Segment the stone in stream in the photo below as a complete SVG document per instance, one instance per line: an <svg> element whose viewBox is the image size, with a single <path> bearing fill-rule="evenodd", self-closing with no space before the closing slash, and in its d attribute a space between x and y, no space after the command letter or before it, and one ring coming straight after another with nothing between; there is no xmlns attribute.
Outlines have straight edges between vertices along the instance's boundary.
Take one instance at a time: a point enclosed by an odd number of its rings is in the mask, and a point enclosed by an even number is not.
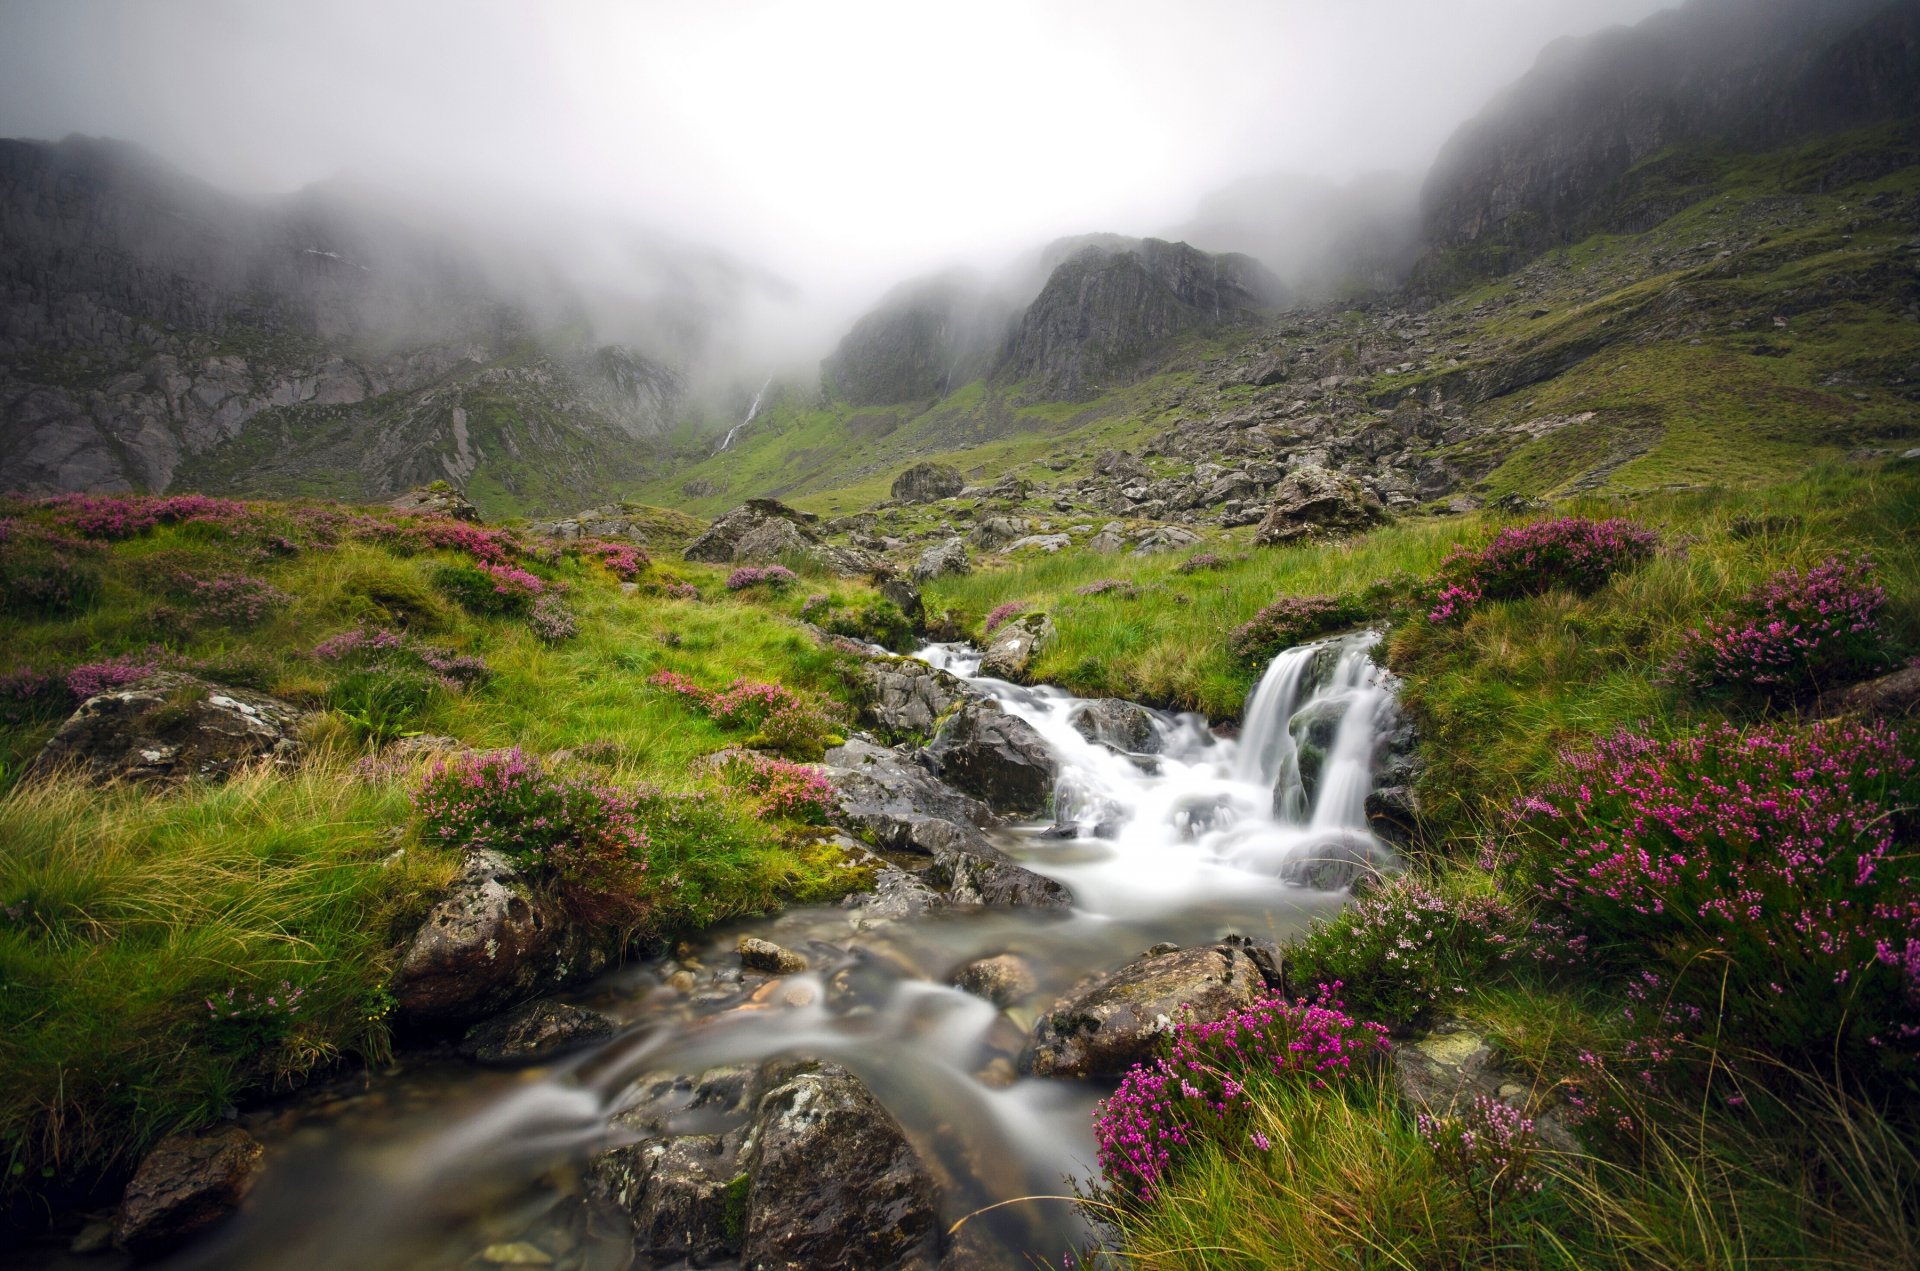
<svg viewBox="0 0 1920 1271"><path fill-rule="evenodd" d="M862 660L855 672L861 720L890 742L910 740L923 741L932 735L946 714L958 704L978 695L953 675L911 658L876 658Z"/></svg>
<svg viewBox="0 0 1920 1271"><path fill-rule="evenodd" d="M1024 680L1033 659L1056 640L1056 630L1050 618L1045 613L1034 613L1011 619L994 631L979 667L982 675L1010 681Z"/></svg>
<svg viewBox="0 0 1920 1271"><path fill-rule="evenodd" d="M474 1026L464 1035L458 1051L471 1061L488 1066L511 1067L531 1064L607 1040L615 1031L614 1021L601 1013L571 1005L544 1000L529 1003Z"/></svg>
<svg viewBox="0 0 1920 1271"><path fill-rule="evenodd" d="M1070 726L1089 741L1133 754L1153 754L1160 749L1160 737L1154 726L1154 714L1143 706L1122 699L1108 698L1089 701L1075 708L1069 719Z"/></svg>
<svg viewBox="0 0 1920 1271"><path fill-rule="evenodd" d="M981 799L998 811L1020 815L1038 815L1049 809L1059 764L1034 727L990 701L968 702L951 714L922 754L922 759L939 778L963 792Z"/></svg>
<svg viewBox="0 0 1920 1271"><path fill-rule="evenodd" d="M1282 867L1281 876L1286 882L1320 891L1338 891L1352 888L1363 879L1373 879L1397 870L1398 864L1390 852L1368 832L1353 830L1333 830L1296 849Z"/></svg>
<svg viewBox="0 0 1920 1271"><path fill-rule="evenodd" d="M222 780L243 766L265 759L284 765L296 761L302 749L297 733L306 715L288 702L257 692L213 684L189 675L162 671L129 685L96 694L83 702L48 741L27 771L29 780L72 768L96 783L117 780L177 782L192 779Z"/></svg>
<svg viewBox="0 0 1920 1271"><path fill-rule="evenodd" d="M748 969L774 975L789 975L804 972L808 967L808 960L801 955L769 941L756 937L742 936L736 946L742 966Z"/></svg>
<svg viewBox="0 0 1920 1271"><path fill-rule="evenodd" d="M947 904L997 907L1064 908L1073 904L1070 891L1056 881L1026 869L989 847L990 856L973 851L951 851L938 854L934 864L921 875L928 885L942 893Z"/></svg>
<svg viewBox="0 0 1920 1271"><path fill-rule="evenodd" d="M930 848L914 844L916 827L931 820L972 827L992 826L998 819L985 803L950 787L900 753L856 738L827 753L824 761L836 800L831 819L885 850L930 852Z"/></svg>
<svg viewBox="0 0 1920 1271"><path fill-rule="evenodd" d="M593 930L571 920L558 905L535 890L508 857L494 851L469 852L457 877L412 938L389 985L401 1017L408 1022L441 1027L470 1024L537 995L598 974L618 955L624 942L621 934Z"/></svg>
<svg viewBox="0 0 1920 1271"><path fill-rule="evenodd" d="M114 1224L113 1243L142 1258L162 1253L209 1228L237 1208L251 1190L262 1163L263 1147L241 1127L231 1125L200 1133L177 1134L162 1140L142 1161L123 1196Z"/></svg>
<svg viewBox="0 0 1920 1271"><path fill-rule="evenodd" d="M952 976L954 986L1003 1008L1034 991L1038 984L1032 970L1025 959L1013 954L1001 954L996 956L977 959L962 966Z"/></svg>
<svg viewBox="0 0 1920 1271"><path fill-rule="evenodd" d="M1271 988L1262 960L1278 968L1270 953L1258 961L1252 951L1257 942L1230 940L1218 944L1146 955L1117 970L1085 980L1043 1012L1020 1064L1022 1071L1036 1076L1078 1078L1121 1076L1134 1063L1150 1060L1157 1054L1161 1039L1180 1019L1211 1020L1252 1003Z"/></svg>

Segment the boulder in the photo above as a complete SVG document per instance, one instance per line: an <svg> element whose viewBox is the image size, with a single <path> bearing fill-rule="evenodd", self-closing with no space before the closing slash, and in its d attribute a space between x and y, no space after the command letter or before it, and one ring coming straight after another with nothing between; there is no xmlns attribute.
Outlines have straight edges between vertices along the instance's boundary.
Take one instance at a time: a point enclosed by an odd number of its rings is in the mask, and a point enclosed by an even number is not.
<svg viewBox="0 0 1920 1271"><path fill-rule="evenodd" d="M1007 680L1018 680L1025 676L1034 658L1046 649L1056 638L1056 629L1046 614L1030 614L1007 621L994 632L981 662L980 671L981 675Z"/></svg>
<svg viewBox="0 0 1920 1271"><path fill-rule="evenodd" d="M818 539L818 531L814 528L819 518L813 514L800 511L773 499L751 499L715 521L709 529L690 542L683 553L687 560L721 564L734 562L738 543L749 534L765 529L770 521L785 522L804 542Z"/></svg>
<svg viewBox="0 0 1920 1271"><path fill-rule="evenodd" d="M478 508L465 497L462 492L443 482L437 482L432 485L412 490L390 501L388 507L401 514L443 516L470 523L479 523L482 519Z"/></svg>
<svg viewBox="0 0 1920 1271"><path fill-rule="evenodd" d="M749 1186L742 1264L771 1271L859 1271L936 1263L940 1242L934 1181L894 1119L857 1078L839 1065L825 1064L794 1075L769 1090L758 1102L750 1146L742 1157Z"/></svg>
<svg viewBox="0 0 1920 1271"><path fill-rule="evenodd" d="M968 537L968 541L973 545L990 551L1019 539L1028 533L1032 525L1025 517L1001 516L996 515L982 518Z"/></svg>
<svg viewBox="0 0 1920 1271"><path fill-rule="evenodd" d="M1371 880L1397 871L1398 864L1389 850L1369 832L1357 830L1335 830L1293 849L1280 873L1282 880L1298 886L1320 891L1338 891L1352 888L1364 879Z"/></svg>
<svg viewBox="0 0 1920 1271"><path fill-rule="evenodd" d="M921 875L926 885L937 890L944 906L986 906L990 907L1063 908L1073 904L1072 893L1061 884L1024 867L992 847L937 851L934 864Z"/></svg>
<svg viewBox="0 0 1920 1271"><path fill-rule="evenodd" d="M740 938L735 946L742 965L746 969L773 975L789 975L804 972L808 967L807 959L803 956L767 940L749 936Z"/></svg>
<svg viewBox="0 0 1920 1271"><path fill-rule="evenodd" d="M876 571L872 578L873 585L882 597L895 605L901 612L915 632L923 631L927 623L923 598L919 588L914 582L889 568Z"/></svg>
<svg viewBox="0 0 1920 1271"><path fill-rule="evenodd" d="M1089 550L1097 553L1108 554L1116 554L1125 550L1124 526L1120 521L1108 522L1087 544Z"/></svg>
<svg viewBox="0 0 1920 1271"><path fill-rule="evenodd" d="M114 1221L113 1241L122 1248L142 1257L161 1253L204 1231L238 1208L251 1189L262 1164L263 1147L241 1127L230 1125L200 1133L174 1135L162 1140L143 1160L125 1191Z"/></svg>
<svg viewBox="0 0 1920 1271"><path fill-rule="evenodd" d="M1158 753L1161 744L1153 713L1138 704L1120 699L1109 698L1089 701L1076 709L1069 719L1071 726L1087 740L1129 753L1142 754Z"/></svg>
<svg viewBox="0 0 1920 1271"><path fill-rule="evenodd" d="M1143 556L1190 547L1203 541L1202 536L1190 530L1177 526L1162 525L1151 527L1135 536L1132 555Z"/></svg>
<svg viewBox="0 0 1920 1271"><path fill-rule="evenodd" d="M514 1067L532 1064L605 1041L617 1031L613 1020L599 1012L561 1003L543 1000L525 1004L472 1027L463 1037L459 1049L461 1054L473 1062L492 1067Z"/></svg>
<svg viewBox="0 0 1920 1271"><path fill-rule="evenodd" d="M1148 954L1117 970L1082 982L1041 1014L1021 1063L1022 1071L1042 1077L1084 1078L1121 1076L1133 1064L1155 1057L1162 1037L1180 1019L1212 1020L1250 1004L1269 990L1268 978L1244 942L1230 941L1214 945Z"/></svg>
<svg viewBox="0 0 1920 1271"><path fill-rule="evenodd" d="M443 1026L471 1024L537 995L598 974L622 951L619 934L590 930L571 921L557 905L534 889L511 860L496 851L469 852L458 875L411 940L389 985L401 1017L410 1023Z"/></svg>
<svg viewBox="0 0 1920 1271"><path fill-rule="evenodd" d="M890 488L891 497L901 502L917 504L928 503L957 496L965 487L964 477L958 469L948 465L931 462L922 462L907 469L896 477Z"/></svg>
<svg viewBox="0 0 1920 1271"><path fill-rule="evenodd" d="M909 658L875 658L862 661L856 670L860 718L888 741L923 740L931 736L949 709L975 695L955 676Z"/></svg>
<svg viewBox="0 0 1920 1271"><path fill-rule="evenodd" d="M1001 954L996 956L977 959L962 966L953 974L951 981L954 986L1003 1008L1036 990L1037 982L1031 967L1024 958L1014 954Z"/></svg>
<svg viewBox="0 0 1920 1271"><path fill-rule="evenodd" d="M1120 450L1110 449L1100 453L1095 459L1093 470L1098 475L1107 478L1116 485L1124 485L1147 482L1152 479L1152 474L1145 464L1136 457Z"/></svg>
<svg viewBox="0 0 1920 1271"><path fill-rule="evenodd" d="M1312 538L1337 536L1362 531L1387 519L1379 497L1350 475L1315 466L1295 467L1275 488L1271 508L1254 533L1254 542L1265 545L1285 544Z"/></svg>
<svg viewBox="0 0 1920 1271"><path fill-rule="evenodd" d="M997 819L986 803L949 787L920 766L905 760L898 752L852 738L847 743L826 753L824 762L836 801L829 818L885 850L931 854L937 844L927 844L919 830L930 822L943 826L972 828L995 824Z"/></svg>
<svg viewBox="0 0 1920 1271"><path fill-rule="evenodd" d="M1054 554L1071 546L1071 537L1065 534L1025 535L1008 544L1005 549L1006 553L1012 554L1028 550L1035 550L1048 554Z"/></svg>
<svg viewBox="0 0 1920 1271"><path fill-rule="evenodd" d="M1855 715L1886 720L1920 717L1920 665L1913 665L1888 675L1822 694L1816 704L1816 713L1824 716Z"/></svg>
<svg viewBox="0 0 1920 1271"><path fill-rule="evenodd" d="M194 779L223 780L242 766L265 758L279 765L295 763L302 749L297 733L306 716L292 704L262 693L216 685L185 674L161 672L129 685L95 695L82 703L46 744L27 772L30 778L75 768L92 780L175 781Z"/></svg>
<svg viewBox="0 0 1920 1271"><path fill-rule="evenodd" d="M922 583L947 574L963 575L970 571L970 562L964 541L958 535L941 541L924 550L912 570L913 579Z"/></svg>
<svg viewBox="0 0 1920 1271"><path fill-rule="evenodd" d="M806 558L840 574L851 576L869 574L886 563L870 553L827 544L819 527L820 518L771 499L756 498L732 510L688 544L683 553L688 560L720 564L770 563L795 557Z"/></svg>
<svg viewBox="0 0 1920 1271"><path fill-rule="evenodd" d="M985 700L968 702L950 714L922 755L923 760L945 783L982 800L999 812L1036 816L1049 808L1058 767L1055 758L1038 733L1024 721L1001 710L995 702Z"/></svg>

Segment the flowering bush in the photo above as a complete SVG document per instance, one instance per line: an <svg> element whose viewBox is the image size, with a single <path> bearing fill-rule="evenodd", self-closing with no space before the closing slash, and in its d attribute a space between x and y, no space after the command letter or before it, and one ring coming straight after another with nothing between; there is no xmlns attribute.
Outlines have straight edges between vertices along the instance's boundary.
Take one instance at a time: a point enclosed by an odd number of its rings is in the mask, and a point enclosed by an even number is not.
<svg viewBox="0 0 1920 1271"><path fill-rule="evenodd" d="M1539 1191L1542 1181L1532 1172L1539 1141L1533 1121L1505 1103L1480 1094L1459 1114L1436 1118L1424 1113L1417 1115L1416 1130L1433 1153L1442 1174L1467 1196L1477 1211L1488 1214L1510 1198Z"/></svg>
<svg viewBox="0 0 1920 1271"><path fill-rule="evenodd" d="M638 546L631 543L593 538L578 540L573 549L586 558L598 561L624 582L634 582L650 562L650 557Z"/></svg>
<svg viewBox="0 0 1920 1271"><path fill-rule="evenodd" d="M697 586L691 583L675 583L667 586L665 590L668 596L675 599L697 600L699 595Z"/></svg>
<svg viewBox="0 0 1920 1271"><path fill-rule="evenodd" d="M455 849L500 851L554 886L574 916L590 922L635 922L647 909L643 891L647 837L638 824L635 800L624 792L575 777L550 775L539 762L517 749L468 754L438 762L430 769L413 798L423 837Z"/></svg>
<svg viewBox="0 0 1920 1271"><path fill-rule="evenodd" d="M1262 661L1283 650L1358 623L1365 617L1364 608L1352 598L1320 595L1282 597L1259 611L1249 622L1234 630L1229 639L1230 649L1241 659L1252 662Z"/></svg>
<svg viewBox="0 0 1920 1271"><path fill-rule="evenodd" d="M1886 592L1875 580L1869 558L1837 555L1808 570L1785 569L1745 596L1729 615L1688 633L1671 667L1676 677L1700 689L1724 689L1783 699L1810 694L1864 674L1888 661L1878 616L1886 601Z"/></svg>
<svg viewBox="0 0 1920 1271"><path fill-rule="evenodd" d="M51 555L0 560L0 610L26 617L51 617L69 614L85 609L99 595L99 578L92 569L82 565L63 551Z"/></svg>
<svg viewBox="0 0 1920 1271"><path fill-rule="evenodd" d="M531 628L539 639L549 644L560 643L573 638L578 632L577 622L573 614L557 595L542 595L533 604L529 619Z"/></svg>
<svg viewBox="0 0 1920 1271"><path fill-rule="evenodd" d="M32 668L21 668L0 675L0 724L15 726L37 715L66 708L70 705L69 688L57 677Z"/></svg>
<svg viewBox="0 0 1920 1271"><path fill-rule="evenodd" d="M286 607L293 600L289 594L259 579L239 574L222 574L207 578L180 576L175 581L175 588L190 599L204 616L222 624L242 628L256 626L275 610Z"/></svg>
<svg viewBox="0 0 1920 1271"><path fill-rule="evenodd" d="M1462 617L1483 600L1509 600L1562 588L1583 594L1597 590L1616 574L1650 559L1659 542L1657 534L1622 518L1596 521L1576 516L1505 529L1481 549L1456 548L1442 563L1434 581L1428 620L1441 625Z"/></svg>
<svg viewBox="0 0 1920 1271"><path fill-rule="evenodd" d="M797 575L791 570L779 564L765 567L745 566L737 568L730 573L725 584L729 591L740 591L753 588L764 588L775 591L783 590L797 581Z"/></svg>
<svg viewBox="0 0 1920 1271"><path fill-rule="evenodd" d="M1227 563L1225 558L1215 553L1203 552L1189 558L1176 567L1176 572L1187 575L1222 568Z"/></svg>
<svg viewBox="0 0 1920 1271"><path fill-rule="evenodd" d="M345 518L344 523L357 537L377 541L402 551L448 550L464 554L480 565L504 566L511 564L522 556L524 549L520 541L509 531L482 527L450 517L409 517L393 520L358 515Z"/></svg>
<svg viewBox="0 0 1920 1271"><path fill-rule="evenodd" d="M1513 819L1521 845L1512 866L1521 878L1595 937L1658 952L1672 965L1673 999L1720 1011L1735 1035L1790 1053L1831 1055L1837 1040L1852 1050L1881 1050L1888 1058L1920 1050L1920 866L1900 844L1911 843L1920 792L1919 766L1889 726L1835 721L1804 727L1710 728L1664 742L1624 733L1564 759L1566 776L1518 804Z"/></svg>
<svg viewBox="0 0 1920 1271"><path fill-rule="evenodd" d="M1246 1082L1259 1075L1297 1076L1320 1086L1353 1074L1356 1062L1386 1052L1385 1028L1347 1015L1342 1003L1325 993L1315 1001L1266 997L1214 1021L1181 1020L1174 1026L1168 1055L1150 1064L1134 1064L1113 1095L1096 1106L1094 1124L1098 1157L1109 1187L1121 1195L1152 1201L1157 1184L1182 1150L1203 1136L1236 1132L1246 1110Z"/></svg>
<svg viewBox="0 0 1920 1271"><path fill-rule="evenodd" d="M823 771L816 767L765 755L743 752L727 764L728 775L758 796L762 814L815 823L822 822L833 801L833 787Z"/></svg>
<svg viewBox="0 0 1920 1271"><path fill-rule="evenodd" d="M1138 589L1130 582L1118 579L1103 579L1083 585L1075 589L1077 595L1088 596L1097 596L1112 593L1120 593L1128 598L1138 594Z"/></svg>
<svg viewBox="0 0 1920 1271"><path fill-rule="evenodd" d="M87 539L114 541L137 537L159 525L197 522L231 529L251 517L253 512L245 503L196 494L159 497L70 494L47 499L40 505L49 511L54 522Z"/></svg>
<svg viewBox="0 0 1920 1271"><path fill-rule="evenodd" d="M984 624L984 633L990 636L1006 622L1022 612L1023 607L1021 602L1011 601L998 606L987 614Z"/></svg>
<svg viewBox="0 0 1920 1271"><path fill-rule="evenodd" d="M1287 949L1287 968L1295 983L1313 986L1344 983L1353 1008L1396 1025L1412 1025L1445 1001L1465 993L1469 982L1502 956L1507 946L1503 930L1513 919L1504 901L1493 895L1443 895L1408 875L1399 875L1354 900L1334 918L1317 922Z"/></svg>
<svg viewBox="0 0 1920 1271"><path fill-rule="evenodd" d="M687 699L721 726L734 730L753 730L745 742L747 746L774 750L795 759L812 761L820 759L829 744L837 744L834 723L825 706L775 683L736 679L725 691L707 691L677 672L661 671L649 677L648 683Z"/></svg>
<svg viewBox="0 0 1920 1271"><path fill-rule="evenodd" d="M547 583L517 565L442 565L434 571L433 580L436 587L468 611L477 614L521 614L527 612L534 598L547 592Z"/></svg>
<svg viewBox="0 0 1920 1271"><path fill-rule="evenodd" d="M363 627L336 634L314 646L313 655L321 661L388 670L423 670L439 678L445 687L456 690L472 687L491 677L491 669L483 658L438 646L388 628L367 629Z"/></svg>
<svg viewBox="0 0 1920 1271"><path fill-rule="evenodd" d="M261 995L250 989L243 991L231 986L224 993L205 999L208 1015L207 1020L215 1045L248 1053L254 1053L283 1039L290 1031L302 1007L307 990L282 979L277 990Z"/></svg>
<svg viewBox="0 0 1920 1271"><path fill-rule="evenodd" d="M66 684L74 700L83 700L142 680L152 675L159 669L156 664L132 655L123 655L109 660L76 666L66 674Z"/></svg>

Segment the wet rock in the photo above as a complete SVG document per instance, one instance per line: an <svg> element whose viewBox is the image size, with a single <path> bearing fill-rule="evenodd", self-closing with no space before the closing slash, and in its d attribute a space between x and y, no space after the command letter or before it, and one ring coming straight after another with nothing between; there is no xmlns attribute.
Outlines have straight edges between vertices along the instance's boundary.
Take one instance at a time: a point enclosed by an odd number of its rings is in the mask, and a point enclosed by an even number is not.
<svg viewBox="0 0 1920 1271"><path fill-rule="evenodd" d="M27 770L29 780L72 768L97 783L115 780L147 781L224 780L240 767L263 759L291 766L303 750L297 734L306 716L290 703L258 692L216 685L185 674L161 672L133 684L89 697L61 726Z"/></svg>
<svg viewBox="0 0 1920 1271"><path fill-rule="evenodd" d="M948 850L937 853L934 865L922 875L928 885L939 890L947 905L1040 908L1062 908L1072 905L1072 893L1061 884L1025 868L989 845L979 844L972 850Z"/></svg>
<svg viewBox="0 0 1920 1271"><path fill-rule="evenodd" d="M742 966L748 969L774 975L788 975L804 972L808 967L807 959L801 955L769 941L754 937L741 937L736 946Z"/></svg>
<svg viewBox="0 0 1920 1271"><path fill-rule="evenodd" d="M1054 1003L1037 1022L1031 1042L1021 1061L1022 1070L1033 1075L1072 1078L1121 1075L1133 1064L1155 1057L1162 1037L1180 1018L1211 1020L1251 1003L1268 989L1266 978L1250 953L1238 943L1224 943L1145 956L1116 971L1087 980Z"/></svg>
<svg viewBox="0 0 1920 1271"><path fill-rule="evenodd" d="M603 1154L590 1168L590 1189L625 1212L633 1222L635 1251L650 1265L666 1265L684 1259L701 1266L741 1252L744 1190L738 1162L739 1135L694 1134L644 1142Z"/></svg>
<svg viewBox="0 0 1920 1271"><path fill-rule="evenodd" d="M1024 721L1003 711L992 701L967 702L950 715L922 754L923 761L944 781L963 792L978 797L998 811L1026 815L1044 813L1051 801L1058 763L1037 732Z"/></svg>
<svg viewBox="0 0 1920 1271"><path fill-rule="evenodd" d="M959 495L965 486L964 476L956 467L932 462L922 462L907 469L896 477L890 488L891 498L906 503L928 503Z"/></svg>
<svg viewBox="0 0 1920 1271"><path fill-rule="evenodd" d="M404 514L443 516L471 523L480 523L482 518L477 507L458 490L443 482L437 482L432 485L410 491L390 501L388 506L395 511Z"/></svg>
<svg viewBox="0 0 1920 1271"><path fill-rule="evenodd" d="M871 581L882 597L895 605L916 632L923 631L927 622L923 597L919 588L913 581L888 569L876 572Z"/></svg>
<svg viewBox="0 0 1920 1271"><path fill-rule="evenodd" d="M554 1257L538 1246L528 1241L517 1241L492 1244L485 1247L480 1256L482 1262L497 1266L547 1266L553 1263Z"/></svg>
<svg viewBox="0 0 1920 1271"><path fill-rule="evenodd" d="M114 1222L113 1239L117 1246L144 1257L163 1252L207 1229L238 1208L251 1189L261 1167L263 1148L247 1131L232 1125L202 1133L174 1135L162 1140L142 1161L124 1194Z"/></svg>
<svg viewBox="0 0 1920 1271"><path fill-rule="evenodd" d="M891 1115L853 1074L831 1063L789 1077L762 1096L743 1163L749 1180L743 1265L768 1271L853 1271L935 1264L940 1242L933 1180Z"/></svg>
<svg viewBox="0 0 1920 1271"><path fill-rule="evenodd" d="M1090 741L1130 753L1151 754L1160 751L1160 737L1155 727L1153 713L1146 708L1125 700L1109 698L1093 700L1076 709L1069 721L1073 728Z"/></svg>
<svg viewBox="0 0 1920 1271"><path fill-rule="evenodd" d="M1056 638L1056 630L1050 618L1037 612L1009 620L994 632L981 662L980 673L985 676L1016 681L1024 678L1034 658L1044 651Z"/></svg>
<svg viewBox="0 0 1920 1271"><path fill-rule="evenodd" d="M1272 507L1255 531L1254 542L1266 545L1285 544L1318 537L1330 537L1359 532L1387 519L1379 497L1349 475L1314 466L1302 466L1289 473L1274 490Z"/></svg>
<svg viewBox="0 0 1920 1271"><path fill-rule="evenodd" d="M461 1040L460 1053L474 1062L488 1066L511 1067L532 1064L609 1039L615 1032L614 1021L601 1013L571 1005L548 1001L535 1001L472 1027Z"/></svg>
<svg viewBox="0 0 1920 1271"><path fill-rule="evenodd" d="M994 824L997 819L988 805L943 783L919 765L907 761L900 753L855 738L825 755L827 774L836 794L831 820L886 850L931 853L931 845L916 842L918 828L931 821L955 827L976 827Z"/></svg>
<svg viewBox="0 0 1920 1271"><path fill-rule="evenodd" d="M1361 879L1370 879L1393 872L1397 867L1391 853L1369 834L1362 832L1335 832L1295 849L1280 873L1283 881L1320 891L1337 891L1353 888Z"/></svg>
<svg viewBox="0 0 1920 1271"><path fill-rule="evenodd" d="M873 889L867 893L848 896L841 902L842 907L861 911L855 926L864 928L904 920L946 907L946 899L929 885L922 875L892 866L886 866L875 871Z"/></svg>
<svg viewBox="0 0 1920 1271"><path fill-rule="evenodd" d="M963 575L970 571L970 562L964 541L959 536L953 536L933 545L924 550L912 570L912 577L922 583L947 574Z"/></svg>
<svg viewBox="0 0 1920 1271"><path fill-rule="evenodd" d="M1555 1101L1531 1094L1534 1083L1526 1075L1503 1065L1491 1044L1464 1024L1449 1020L1415 1042L1393 1047L1391 1063L1395 1087L1404 1103L1413 1111L1438 1117L1460 1112L1482 1095L1532 1115L1541 1144L1556 1152L1575 1153L1579 1147Z"/></svg>
<svg viewBox="0 0 1920 1271"><path fill-rule="evenodd" d="M1025 959L1013 954L1003 954L969 962L957 970L952 977L953 985L1003 1008L1034 991L1038 985L1032 969Z"/></svg>
<svg viewBox="0 0 1920 1271"><path fill-rule="evenodd" d="M389 987L403 1020L440 1026L472 1023L539 994L585 978L604 970L620 951L619 935L586 929L568 919L557 905L535 891L509 858L494 852L469 852L455 880L411 940Z"/></svg>
<svg viewBox="0 0 1920 1271"><path fill-rule="evenodd" d="M1910 666L1894 673L1821 695L1816 704L1816 713L1824 717L1854 715L1882 719L1913 718L1920 715L1920 666Z"/></svg>
<svg viewBox="0 0 1920 1271"><path fill-rule="evenodd" d="M1414 786L1402 784L1373 789L1366 798L1365 811L1369 830L1379 839L1403 848L1410 847L1418 840L1420 821L1419 803Z"/></svg>
<svg viewBox="0 0 1920 1271"><path fill-rule="evenodd" d="M934 733L940 720L956 705L974 695L958 678L919 661L906 658L876 658L863 661L856 670L861 719L888 741L925 740Z"/></svg>

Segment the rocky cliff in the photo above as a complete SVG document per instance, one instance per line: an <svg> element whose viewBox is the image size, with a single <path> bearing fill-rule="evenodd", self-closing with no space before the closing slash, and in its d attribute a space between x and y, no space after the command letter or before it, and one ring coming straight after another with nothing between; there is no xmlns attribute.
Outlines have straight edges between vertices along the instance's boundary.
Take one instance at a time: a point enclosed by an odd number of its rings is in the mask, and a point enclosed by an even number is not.
<svg viewBox="0 0 1920 1271"><path fill-rule="evenodd" d="M1551 46L1527 75L1452 138L1434 166L1423 191L1423 217L1430 250L1418 273L1423 282L1442 287L1516 267L1543 249L1601 231L1638 232L1661 222L1700 194L1685 170L1665 161L1676 151L1716 147L1752 152L1849 128L1920 115L1920 4L1913 0L1694 0L1638 25Z"/></svg>
<svg viewBox="0 0 1920 1271"><path fill-rule="evenodd" d="M1016 309L1010 302L994 294L982 281L963 274L947 274L903 284L857 321L823 365L823 379L830 392L855 405L871 406L930 401L989 372Z"/></svg>
<svg viewBox="0 0 1920 1271"><path fill-rule="evenodd" d="M426 479L479 480L501 505L577 504L622 475L637 475L642 454L635 443L657 436L678 415L681 377L661 360L627 347L540 339L570 317L566 289L549 281L535 301L457 239L416 229L323 189L268 203L235 198L178 174L127 145L74 137L58 144L0 141L0 489L161 491L184 483L244 493L320 492L380 498Z"/></svg>

